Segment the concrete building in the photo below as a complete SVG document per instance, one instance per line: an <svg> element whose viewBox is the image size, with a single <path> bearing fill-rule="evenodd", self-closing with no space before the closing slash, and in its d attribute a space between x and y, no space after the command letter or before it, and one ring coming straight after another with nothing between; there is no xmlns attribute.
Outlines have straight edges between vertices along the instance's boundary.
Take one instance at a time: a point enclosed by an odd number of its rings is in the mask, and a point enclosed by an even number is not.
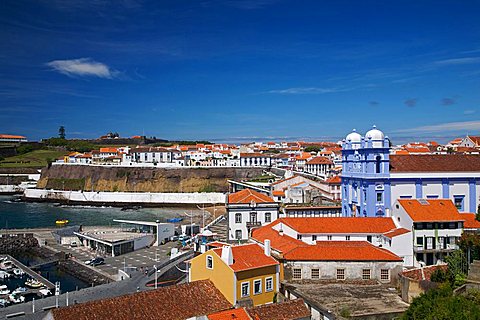
<svg viewBox="0 0 480 320"><path fill-rule="evenodd" d="M320 157L315 157L310 160L307 161L304 168L304 171L311 174L323 177L327 177L330 173L330 172L334 165L332 161L328 158L327 157L319 156Z"/></svg>
<svg viewBox="0 0 480 320"><path fill-rule="evenodd" d="M0 142L7 143L14 143L27 142L27 141L26 137L18 135L2 134L0 134Z"/></svg>
<svg viewBox="0 0 480 320"><path fill-rule="evenodd" d="M272 163L272 159L270 155L268 155L261 153L240 153L240 166L247 167L270 167Z"/></svg>
<svg viewBox="0 0 480 320"><path fill-rule="evenodd" d="M226 206L228 223L228 241L248 240L251 228L258 227L273 222L278 218L279 206L271 197L251 189L245 189L238 192L228 195Z"/></svg>
<svg viewBox="0 0 480 320"><path fill-rule="evenodd" d="M270 254L270 249L267 242L264 250L258 244L250 244L235 246L223 246L222 248L212 249L194 258L189 261L188 280L190 282L207 279L213 282L216 287L233 306L255 306L272 303L276 294L279 290L280 272L279 264Z"/></svg>
<svg viewBox="0 0 480 320"><path fill-rule="evenodd" d="M342 213L346 216L388 216L395 200L412 198L417 199L422 198L433 199L438 198L451 199L460 212L476 212L479 203L480 187L480 157L473 155L458 154L446 155L431 154L425 155L390 155L390 146L389 139L379 130L374 127L363 136L354 131L348 135L343 142L342 159Z"/></svg>

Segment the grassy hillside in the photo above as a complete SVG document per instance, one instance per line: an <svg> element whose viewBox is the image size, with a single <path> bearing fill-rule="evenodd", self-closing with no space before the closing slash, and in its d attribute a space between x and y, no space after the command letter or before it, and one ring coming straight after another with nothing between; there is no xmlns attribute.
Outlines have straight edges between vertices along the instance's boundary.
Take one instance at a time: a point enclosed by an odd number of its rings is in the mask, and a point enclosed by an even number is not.
<svg viewBox="0 0 480 320"><path fill-rule="evenodd" d="M53 161L59 157L63 156L66 152L65 151L47 150L36 150L24 154L6 158L0 161L0 168L13 168L36 167L42 167L47 165L48 160Z"/></svg>

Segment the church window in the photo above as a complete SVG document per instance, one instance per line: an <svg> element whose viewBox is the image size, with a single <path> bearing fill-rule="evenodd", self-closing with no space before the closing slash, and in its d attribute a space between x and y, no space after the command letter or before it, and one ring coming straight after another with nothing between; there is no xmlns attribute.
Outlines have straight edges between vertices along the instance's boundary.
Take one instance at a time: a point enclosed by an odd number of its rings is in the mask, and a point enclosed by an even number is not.
<svg viewBox="0 0 480 320"><path fill-rule="evenodd" d="M377 155L375 159L376 159L376 168L375 173L381 173L381 156Z"/></svg>
<svg viewBox="0 0 480 320"><path fill-rule="evenodd" d="M383 193L379 192L376 194L376 198L377 202L382 202L382 194Z"/></svg>

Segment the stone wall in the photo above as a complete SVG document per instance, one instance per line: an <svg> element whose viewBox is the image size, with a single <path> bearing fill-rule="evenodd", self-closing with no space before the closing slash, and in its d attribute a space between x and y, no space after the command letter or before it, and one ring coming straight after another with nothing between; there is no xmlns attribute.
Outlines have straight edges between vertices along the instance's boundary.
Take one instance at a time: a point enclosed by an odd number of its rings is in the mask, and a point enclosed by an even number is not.
<svg viewBox="0 0 480 320"><path fill-rule="evenodd" d="M12 255L18 252L23 252L30 249L38 247L38 242L36 238L30 233L25 234L0 234L0 253L8 254Z"/></svg>

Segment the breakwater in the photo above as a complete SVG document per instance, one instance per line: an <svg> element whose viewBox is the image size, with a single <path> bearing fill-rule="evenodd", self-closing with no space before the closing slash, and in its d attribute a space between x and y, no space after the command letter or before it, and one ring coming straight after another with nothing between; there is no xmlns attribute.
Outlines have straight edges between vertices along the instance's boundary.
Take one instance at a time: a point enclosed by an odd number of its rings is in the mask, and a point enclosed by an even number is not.
<svg viewBox="0 0 480 320"><path fill-rule="evenodd" d="M25 233L23 234L0 234L0 253L9 254L14 254L20 252L24 252L31 249L39 246L36 238L30 233Z"/></svg>
<svg viewBox="0 0 480 320"><path fill-rule="evenodd" d="M155 193L147 192L143 193L137 192L100 192L78 191L49 190L41 189L26 189L24 193L24 199L27 201L53 202L73 204L84 204L102 206L119 206L132 205L147 206L184 205L209 204L225 204L225 194L212 192L206 193Z"/></svg>

